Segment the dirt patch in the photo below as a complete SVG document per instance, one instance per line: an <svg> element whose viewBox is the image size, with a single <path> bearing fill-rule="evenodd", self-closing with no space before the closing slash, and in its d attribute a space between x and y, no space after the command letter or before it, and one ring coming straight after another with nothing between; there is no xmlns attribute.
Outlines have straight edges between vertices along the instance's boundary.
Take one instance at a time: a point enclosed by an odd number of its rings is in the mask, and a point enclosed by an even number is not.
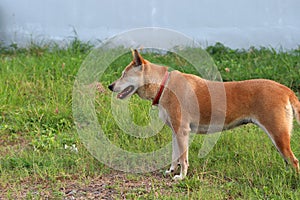
<svg viewBox="0 0 300 200"><path fill-rule="evenodd" d="M0 156L2 157L16 154L21 152L28 148L29 148L29 141L24 138L21 133L17 133L19 134L14 138L9 138L9 136L7 135L1 135L0 140L0 147L1 145L0 152Z"/></svg>
<svg viewBox="0 0 300 200"><path fill-rule="evenodd" d="M55 180L50 181L46 179L35 180L29 177L20 181L19 183L12 183L0 188L2 192L0 194L0 199L22 199L26 198L37 199L41 198L44 199L60 198L68 200L81 199L123 199L143 197L147 197L150 193L157 198L161 195L165 195L172 194L174 197L174 191L172 191L172 187L176 182L172 181L171 178L165 177L159 172L143 175L130 174L114 171L110 173L94 177L88 177L84 179L76 177L72 177L65 179L58 178Z"/></svg>
<svg viewBox="0 0 300 200"><path fill-rule="evenodd" d="M65 195L65 199L116 199L114 198L123 199L127 199L129 194L135 197L141 197L151 192L157 197L162 194L166 194L171 192L169 188L175 183L170 179L170 181L166 181L166 178L161 176L157 173L153 173L150 175L142 176L144 175L132 175L120 172L112 172L112 173L91 179L86 186L75 184L67 185L62 190Z"/></svg>

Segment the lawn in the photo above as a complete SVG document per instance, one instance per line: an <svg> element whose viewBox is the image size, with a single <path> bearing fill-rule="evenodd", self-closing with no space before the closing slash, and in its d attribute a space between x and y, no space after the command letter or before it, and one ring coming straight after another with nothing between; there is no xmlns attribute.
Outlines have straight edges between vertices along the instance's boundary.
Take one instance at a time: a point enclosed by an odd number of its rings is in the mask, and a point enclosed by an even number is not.
<svg viewBox="0 0 300 200"><path fill-rule="evenodd" d="M135 174L114 170L94 158L89 152L77 132L72 110L72 95L75 78L82 64L93 48L90 44L75 39L68 47L62 48L55 44L39 45L33 44L25 49L13 45L9 47L0 46L0 199L63 199L85 199L89 198L128 199L146 198L155 199L294 199L300 199L300 179L291 167L287 167L266 134L255 125L248 125L224 132L211 152L204 159L197 156L205 135L196 135L190 147L190 166L186 180L175 182L163 173L167 167L152 172ZM265 47L233 50L218 43L205 49L213 59L224 81L240 80L256 78L268 78L279 82L293 89L299 97L300 85L300 49L283 51ZM171 141L171 132L166 126L155 136L143 139L126 134L118 125L110 108L112 95L106 88L108 84L120 76L123 68L131 61L130 52L115 60L96 84L95 103L96 116L105 134L113 144L125 150L140 153L152 151L160 148ZM129 108L133 121L139 125L147 125L149 121L149 113L151 102L144 101L134 96L129 100ZM160 63L187 72L194 72L186 61L171 53L161 55L149 52L142 55L153 62ZM296 157L300 158L300 126L295 122L291 145Z"/></svg>

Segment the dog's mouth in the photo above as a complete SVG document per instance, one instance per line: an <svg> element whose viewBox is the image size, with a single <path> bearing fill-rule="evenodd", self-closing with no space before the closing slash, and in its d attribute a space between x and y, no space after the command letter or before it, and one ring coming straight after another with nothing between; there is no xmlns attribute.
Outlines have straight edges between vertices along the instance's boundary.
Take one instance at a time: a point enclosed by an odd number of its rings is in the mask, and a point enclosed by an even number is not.
<svg viewBox="0 0 300 200"><path fill-rule="evenodd" d="M131 86L126 87L122 92L118 93L117 98L122 99L126 98L134 89L134 86L131 85Z"/></svg>

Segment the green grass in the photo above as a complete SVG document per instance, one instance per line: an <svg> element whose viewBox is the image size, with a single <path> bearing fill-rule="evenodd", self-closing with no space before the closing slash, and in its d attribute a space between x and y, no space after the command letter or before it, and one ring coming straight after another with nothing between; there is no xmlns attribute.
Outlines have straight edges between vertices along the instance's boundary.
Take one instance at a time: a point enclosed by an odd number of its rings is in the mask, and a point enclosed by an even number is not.
<svg viewBox="0 0 300 200"><path fill-rule="evenodd" d="M298 199L300 195L299 178L291 168L286 166L265 133L252 124L224 132L213 150L204 158L198 158L198 152L205 136L197 135L190 147L190 166L187 179L180 182L174 182L171 178L163 175L164 169L144 174L134 174L119 172L109 168L90 155L77 135L72 112L72 92L76 75L83 61L91 50L92 46L75 39L70 46L63 49L54 44L44 45L32 45L26 49L15 46L6 47L0 46L0 198L11 199L21 198L30 199L37 198L98 197L130 198L185 199ZM298 94L300 89L300 49L284 52L266 48L243 50L232 50L220 44L207 48L207 52L212 56L225 81L259 78L272 79L290 87ZM111 95L109 91L96 94L95 104L97 117L106 135L115 145L132 152L148 152L162 147L171 140L171 131L165 126L160 133L150 138L138 139L123 132L115 121L110 109ZM148 53L143 55L152 62L159 63L190 73L194 71L186 61L171 53L163 55ZM130 101L131 116L136 124L145 125L149 123L149 110L152 103L133 97ZM114 61L100 80L104 87L120 76L121 72L131 59L130 52ZM295 124L291 144L296 157L300 158L300 127ZM70 146L75 145L79 152L74 151L70 148L65 149L65 145Z"/></svg>

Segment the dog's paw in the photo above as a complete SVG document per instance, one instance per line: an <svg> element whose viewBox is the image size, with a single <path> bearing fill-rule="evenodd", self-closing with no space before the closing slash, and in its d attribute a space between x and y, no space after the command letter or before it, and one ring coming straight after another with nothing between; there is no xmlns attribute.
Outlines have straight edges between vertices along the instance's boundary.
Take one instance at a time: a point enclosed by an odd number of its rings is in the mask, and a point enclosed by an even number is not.
<svg viewBox="0 0 300 200"><path fill-rule="evenodd" d="M175 175L173 178L174 181L179 181L184 179L185 178L181 175Z"/></svg>

